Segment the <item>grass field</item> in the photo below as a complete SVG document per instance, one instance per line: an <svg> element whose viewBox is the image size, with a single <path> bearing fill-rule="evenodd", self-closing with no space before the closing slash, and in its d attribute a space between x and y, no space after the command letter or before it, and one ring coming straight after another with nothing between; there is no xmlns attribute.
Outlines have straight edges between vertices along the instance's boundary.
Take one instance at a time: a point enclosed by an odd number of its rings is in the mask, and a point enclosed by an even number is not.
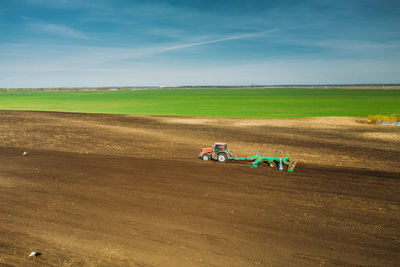
<svg viewBox="0 0 400 267"><path fill-rule="evenodd" d="M221 117L274 118L317 117L328 116L354 116L365 117L372 114L381 114L385 115L400 114L400 90L370 90L314 89L295 89L291 88L275 89L210 89L179 89L157 90L115 91L69 92L8 92L0 94L0 110L7 110L66 111L71 112L129 114Z"/></svg>

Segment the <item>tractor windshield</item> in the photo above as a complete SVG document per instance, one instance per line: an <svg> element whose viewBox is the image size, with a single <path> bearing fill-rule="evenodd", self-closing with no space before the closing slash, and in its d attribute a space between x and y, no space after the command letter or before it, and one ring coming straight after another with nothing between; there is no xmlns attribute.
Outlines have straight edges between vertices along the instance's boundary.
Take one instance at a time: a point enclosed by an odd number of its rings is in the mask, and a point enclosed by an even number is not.
<svg viewBox="0 0 400 267"><path fill-rule="evenodd" d="M227 147L227 145L215 145L215 152L222 151L226 151Z"/></svg>

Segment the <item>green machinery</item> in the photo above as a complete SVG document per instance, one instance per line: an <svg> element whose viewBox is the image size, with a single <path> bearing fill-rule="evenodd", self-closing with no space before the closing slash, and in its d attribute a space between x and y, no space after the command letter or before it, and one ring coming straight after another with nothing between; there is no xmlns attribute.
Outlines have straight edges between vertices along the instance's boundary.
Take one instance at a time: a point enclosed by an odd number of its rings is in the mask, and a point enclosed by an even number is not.
<svg viewBox="0 0 400 267"><path fill-rule="evenodd" d="M248 161L253 162L252 168L256 168L264 163L273 168L276 164L280 172L284 170L284 166L286 166L286 171L290 172L294 170L296 163L294 160L290 160L289 156L277 158L275 157L267 157L256 155L245 158L231 157L228 159L236 161Z"/></svg>

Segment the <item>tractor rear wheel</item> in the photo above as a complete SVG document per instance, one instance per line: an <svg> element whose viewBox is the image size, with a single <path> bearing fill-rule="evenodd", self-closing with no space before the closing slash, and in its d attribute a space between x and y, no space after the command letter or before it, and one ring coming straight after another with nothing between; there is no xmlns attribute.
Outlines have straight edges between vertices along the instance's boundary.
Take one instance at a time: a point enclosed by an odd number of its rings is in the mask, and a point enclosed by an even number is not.
<svg viewBox="0 0 400 267"><path fill-rule="evenodd" d="M202 155L202 160L207 161L211 159L211 155L208 153L206 153Z"/></svg>
<svg viewBox="0 0 400 267"><path fill-rule="evenodd" d="M220 162L226 162L228 159L227 155L225 153L221 153L217 155L217 160Z"/></svg>

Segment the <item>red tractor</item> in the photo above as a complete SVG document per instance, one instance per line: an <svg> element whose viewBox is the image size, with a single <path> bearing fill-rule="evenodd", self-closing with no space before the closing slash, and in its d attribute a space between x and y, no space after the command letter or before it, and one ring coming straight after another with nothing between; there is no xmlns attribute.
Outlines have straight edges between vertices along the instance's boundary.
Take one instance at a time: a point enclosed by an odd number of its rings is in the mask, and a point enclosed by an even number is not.
<svg viewBox="0 0 400 267"><path fill-rule="evenodd" d="M203 160L207 161L212 159L221 162L226 162L233 155L231 151L227 148L227 143L215 143L212 148L202 148L201 153L200 151L199 157Z"/></svg>

